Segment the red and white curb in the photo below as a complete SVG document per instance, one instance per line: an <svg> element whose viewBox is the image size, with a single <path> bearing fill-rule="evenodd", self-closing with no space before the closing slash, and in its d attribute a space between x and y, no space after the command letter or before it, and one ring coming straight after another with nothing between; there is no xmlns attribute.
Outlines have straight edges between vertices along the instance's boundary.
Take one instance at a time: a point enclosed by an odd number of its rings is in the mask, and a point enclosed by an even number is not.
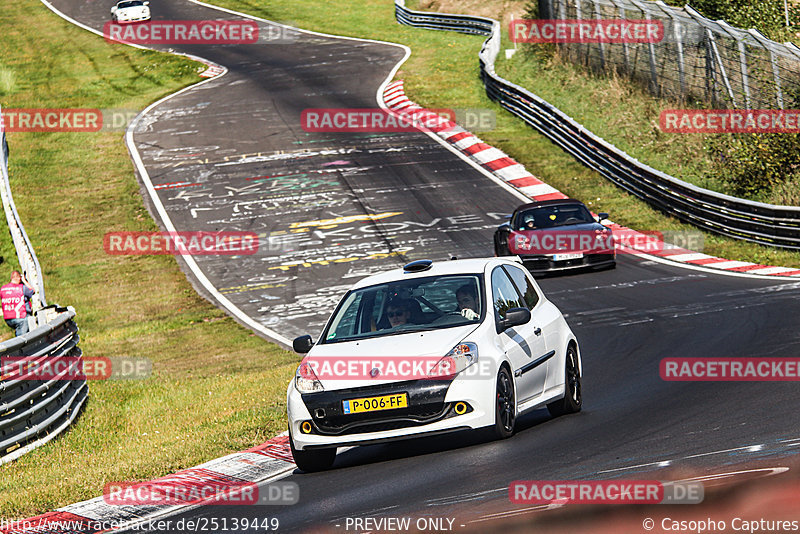
<svg viewBox="0 0 800 534"><path fill-rule="evenodd" d="M196 60L199 61L207 66L207 69L200 73L199 76L207 78L212 78L221 75L225 73L227 69L219 65L198 57Z"/></svg>
<svg viewBox="0 0 800 534"><path fill-rule="evenodd" d="M532 200L537 201L556 199L564 199L569 197L531 174L520 164L498 149L486 144L479 138L451 121L441 117L408 99L404 91L403 80L388 83L383 94L383 100L388 109L411 120L424 124L432 132L503 181L514 187ZM655 250L636 250L638 254L656 257L688 265L711 268L731 272L774 277L800 277L800 269L765 265L740 261L733 261L677 247L668 243L664 243ZM652 241L652 236L648 236L607 220L604 224L612 229L640 235L644 238L642 242Z"/></svg>
<svg viewBox="0 0 800 534"><path fill-rule="evenodd" d="M256 447L207 462L192 468L185 469L150 482L186 490L186 494L191 494L193 488L199 492L210 485L223 493L228 489L233 492L244 484L259 484L278 479L291 473L295 468L289 444L288 433L283 433ZM105 497L99 497L73 504L39 516L13 522L6 528L0 530L4 534L92 533L112 529L127 528L165 516L174 514L179 510L193 508L200 505L120 505L107 503Z"/></svg>

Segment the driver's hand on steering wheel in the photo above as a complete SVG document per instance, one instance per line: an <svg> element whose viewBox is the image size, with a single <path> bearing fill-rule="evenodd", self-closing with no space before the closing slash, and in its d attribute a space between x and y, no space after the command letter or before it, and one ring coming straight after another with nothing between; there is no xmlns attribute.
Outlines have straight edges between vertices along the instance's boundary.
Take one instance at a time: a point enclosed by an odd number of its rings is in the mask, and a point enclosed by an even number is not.
<svg viewBox="0 0 800 534"><path fill-rule="evenodd" d="M461 315L467 319L469 320L473 320L479 318L479 314L473 310L469 308L465 308L461 310Z"/></svg>

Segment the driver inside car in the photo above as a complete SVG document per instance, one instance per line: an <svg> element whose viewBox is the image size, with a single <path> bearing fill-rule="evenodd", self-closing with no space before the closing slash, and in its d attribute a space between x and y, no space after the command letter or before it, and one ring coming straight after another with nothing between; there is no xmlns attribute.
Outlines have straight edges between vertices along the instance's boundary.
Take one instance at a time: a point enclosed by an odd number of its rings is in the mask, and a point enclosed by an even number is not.
<svg viewBox="0 0 800 534"><path fill-rule="evenodd" d="M476 292L474 286L470 284L465 284L457 289L456 296L458 308L462 316L469 320L473 320L479 318Z"/></svg>
<svg viewBox="0 0 800 534"><path fill-rule="evenodd" d="M397 300L390 301L387 307L386 315L392 328L408 323L411 317L411 308L408 302L403 299L395 299Z"/></svg>

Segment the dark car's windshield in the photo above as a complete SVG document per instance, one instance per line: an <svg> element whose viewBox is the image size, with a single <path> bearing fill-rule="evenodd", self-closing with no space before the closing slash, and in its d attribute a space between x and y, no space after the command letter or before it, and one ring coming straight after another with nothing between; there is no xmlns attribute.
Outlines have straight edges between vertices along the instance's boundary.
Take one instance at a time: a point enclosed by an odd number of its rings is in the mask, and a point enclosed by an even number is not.
<svg viewBox="0 0 800 534"><path fill-rule="evenodd" d="M322 344L372 337L474 324L479 322L484 310L481 275L443 275L399 281L367 287L349 292L338 306L322 337Z"/></svg>
<svg viewBox="0 0 800 534"><path fill-rule="evenodd" d="M590 223L595 222L591 214L585 206L578 204L568 204L564 205L555 205L532 208L519 213L515 219L514 225L516 230L531 230L568 225Z"/></svg>
<svg viewBox="0 0 800 534"><path fill-rule="evenodd" d="M125 8L143 6L143 1L139 0L129 0L131 1L120 2L117 7L120 8Z"/></svg>

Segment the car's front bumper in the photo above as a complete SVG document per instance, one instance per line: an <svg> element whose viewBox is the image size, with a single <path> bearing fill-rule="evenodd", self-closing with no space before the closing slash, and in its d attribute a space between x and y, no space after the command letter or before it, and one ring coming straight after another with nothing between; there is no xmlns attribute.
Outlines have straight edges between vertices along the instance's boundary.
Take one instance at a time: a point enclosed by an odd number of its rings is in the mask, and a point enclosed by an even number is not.
<svg viewBox="0 0 800 534"><path fill-rule="evenodd" d="M616 263L616 255L613 251L608 253L584 254L581 258L559 261L554 261L552 257L547 255L540 255L530 256L520 255L523 264L532 274L536 274L576 269L595 268L609 267Z"/></svg>
<svg viewBox="0 0 800 534"><path fill-rule="evenodd" d="M456 377L453 381L435 380L417 380L306 394L301 394L290 384L287 398L289 422L295 448L299 450L336 447L381 442L486 426L494 424L494 407L493 402L494 380L480 380ZM356 414L343 414L342 400L386 395L404 392L408 394L408 408L403 408ZM466 403L468 410L462 414L456 413L455 407L458 402ZM309 434L301 431L301 424L308 421L313 429Z"/></svg>
<svg viewBox="0 0 800 534"><path fill-rule="evenodd" d="M123 16L117 15L117 23L130 23L146 21L151 20L151 16L148 12L147 14L136 16Z"/></svg>

